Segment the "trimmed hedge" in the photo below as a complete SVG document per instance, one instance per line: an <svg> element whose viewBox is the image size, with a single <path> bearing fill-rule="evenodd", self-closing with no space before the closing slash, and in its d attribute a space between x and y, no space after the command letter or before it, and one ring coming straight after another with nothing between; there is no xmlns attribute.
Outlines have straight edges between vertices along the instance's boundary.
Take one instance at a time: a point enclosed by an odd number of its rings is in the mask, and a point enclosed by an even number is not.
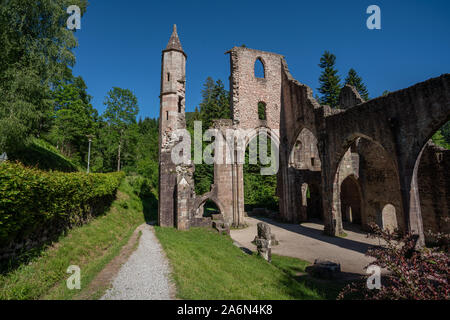
<svg viewBox="0 0 450 320"><path fill-rule="evenodd" d="M47 172L32 168L25 167L21 164L8 162L0 163L0 248L25 241L37 243L42 238L50 238L57 233L73 226L82 224L91 217L102 212L114 200L116 191L125 173L98 174L51 172Z"/></svg>

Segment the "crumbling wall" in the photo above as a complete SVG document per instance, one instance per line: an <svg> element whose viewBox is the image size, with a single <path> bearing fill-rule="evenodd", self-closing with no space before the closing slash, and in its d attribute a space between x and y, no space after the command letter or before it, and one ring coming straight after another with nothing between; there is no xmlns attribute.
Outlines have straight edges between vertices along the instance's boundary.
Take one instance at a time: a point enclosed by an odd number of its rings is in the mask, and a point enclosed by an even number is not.
<svg viewBox="0 0 450 320"><path fill-rule="evenodd" d="M279 129L280 118L281 96L281 62L283 57L278 54L241 47L235 47L229 50L231 74L230 79L231 101L233 123L240 128L250 128L267 127L273 129ZM264 67L264 78L257 78L255 75L255 64L258 59L261 61ZM263 101L266 105L266 120L260 120L258 116L258 103Z"/></svg>
<svg viewBox="0 0 450 320"><path fill-rule="evenodd" d="M449 218L450 200L450 151L435 145L430 141L424 149L420 161L418 175L418 180L422 217L425 232L430 231L434 233L442 232L446 233L450 233L450 222L445 220Z"/></svg>

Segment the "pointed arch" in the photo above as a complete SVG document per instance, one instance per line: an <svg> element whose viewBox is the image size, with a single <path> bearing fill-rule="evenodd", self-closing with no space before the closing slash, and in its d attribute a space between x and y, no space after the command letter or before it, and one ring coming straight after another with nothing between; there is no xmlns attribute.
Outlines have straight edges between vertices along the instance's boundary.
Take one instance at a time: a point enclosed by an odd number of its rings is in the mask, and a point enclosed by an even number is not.
<svg viewBox="0 0 450 320"><path fill-rule="evenodd" d="M264 79L266 75L265 64L262 58L261 57L257 57L254 64L254 72L255 78L260 78Z"/></svg>

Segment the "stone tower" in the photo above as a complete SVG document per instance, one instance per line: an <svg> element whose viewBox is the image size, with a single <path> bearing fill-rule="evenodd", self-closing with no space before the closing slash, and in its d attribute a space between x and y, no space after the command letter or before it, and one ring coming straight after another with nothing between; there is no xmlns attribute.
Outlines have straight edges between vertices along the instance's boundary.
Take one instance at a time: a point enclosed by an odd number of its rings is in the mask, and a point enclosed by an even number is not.
<svg viewBox="0 0 450 320"><path fill-rule="evenodd" d="M185 69L187 57L182 48L177 32L176 25L174 25L172 34L169 40L167 47L162 52L161 86L160 90L159 147L159 163L160 167L159 176L159 195L158 218L159 225L170 227L176 226L177 213L177 166L172 162L171 155L172 150L178 139L172 134L175 130L185 128Z"/></svg>

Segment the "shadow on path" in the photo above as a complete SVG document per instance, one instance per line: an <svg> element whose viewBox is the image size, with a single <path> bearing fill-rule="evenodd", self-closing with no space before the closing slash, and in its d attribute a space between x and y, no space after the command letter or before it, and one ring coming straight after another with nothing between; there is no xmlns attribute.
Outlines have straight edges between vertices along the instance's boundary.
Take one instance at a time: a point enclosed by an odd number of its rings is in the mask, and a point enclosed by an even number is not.
<svg viewBox="0 0 450 320"><path fill-rule="evenodd" d="M282 223L269 218L261 217L251 217L257 220L264 222L295 233L324 242L326 242L346 249L355 251L360 253L365 254L369 248L373 247L374 245L369 244L345 238L331 236L324 234L322 230L320 230L306 226L297 224L292 224Z"/></svg>

